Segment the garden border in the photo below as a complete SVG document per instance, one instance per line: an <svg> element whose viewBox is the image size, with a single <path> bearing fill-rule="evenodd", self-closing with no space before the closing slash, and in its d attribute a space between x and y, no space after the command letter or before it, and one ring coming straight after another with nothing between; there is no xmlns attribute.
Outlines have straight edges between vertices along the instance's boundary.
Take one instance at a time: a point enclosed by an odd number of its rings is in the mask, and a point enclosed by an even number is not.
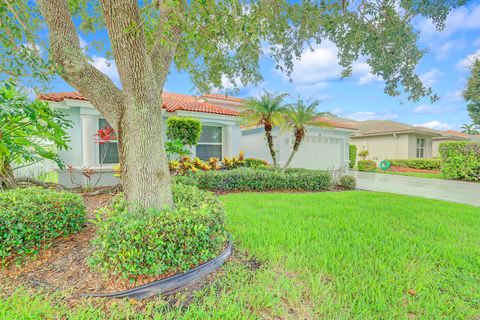
<svg viewBox="0 0 480 320"><path fill-rule="evenodd" d="M225 261L229 258L232 253L233 247L232 241L229 241L226 249L219 255L215 258L188 271L159 280L134 288L127 290L109 293L101 293L81 294L81 297L95 297L118 298L127 298L142 299L161 294L165 295L174 293L184 288L194 282L206 276L221 267Z"/></svg>

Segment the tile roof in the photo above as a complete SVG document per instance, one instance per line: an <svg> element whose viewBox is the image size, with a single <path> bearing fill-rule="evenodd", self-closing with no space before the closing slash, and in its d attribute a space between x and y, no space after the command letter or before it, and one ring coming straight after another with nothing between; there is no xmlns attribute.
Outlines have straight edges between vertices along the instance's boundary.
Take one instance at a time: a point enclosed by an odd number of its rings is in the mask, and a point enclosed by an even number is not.
<svg viewBox="0 0 480 320"><path fill-rule="evenodd" d="M163 102L162 106L167 112L184 111L199 112L232 116L238 116L239 112L237 111L217 106L205 102L199 101L197 97L183 94L165 92L162 94ZM64 101L66 99L87 101L87 99L77 92L61 92L59 93L50 93L41 95L37 98L44 100L58 102Z"/></svg>
<svg viewBox="0 0 480 320"><path fill-rule="evenodd" d="M363 136L378 135L398 133L402 133L415 132L436 136L440 136L441 134L439 131L424 127L420 126L414 126L393 121L385 120L370 120L366 121L361 121L357 122L357 124L359 131L354 137Z"/></svg>
<svg viewBox="0 0 480 320"><path fill-rule="evenodd" d="M337 118L321 117L315 117L315 122L325 123L325 124L338 128L346 129L357 130L358 128L355 124L344 121L341 120Z"/></svg>
<svg viewBox="0 0 480 320"><path fill-rule="evenodd" d="M240 98L239 98L222 94L218 94L208 93L210 94L206 94L202 95L203 98L207 98L214 99L231 101L238 102L242 102L245 100Z"/></svg>

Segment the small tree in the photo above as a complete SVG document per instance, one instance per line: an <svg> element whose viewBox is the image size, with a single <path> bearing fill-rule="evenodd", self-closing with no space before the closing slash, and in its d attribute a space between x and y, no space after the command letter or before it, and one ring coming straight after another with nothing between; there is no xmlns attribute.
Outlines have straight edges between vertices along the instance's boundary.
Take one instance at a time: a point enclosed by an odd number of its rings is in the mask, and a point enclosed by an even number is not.
<svg viewBox="0 0 480 320"><path fill-rule="evenodd" d="M468 80L466 88L463 93L464 100L468 102L467 107L468 112L475 125L480 125L480 59L477 59L473 65L471 69L471 74Z"/></svg>
<svg viewBox="0 0 480 320"><path fill-rule="evenodd" d="M30 101L27 96L19 91L14 84L6 82L0 89L0 188L7 187L13 187L16 185L13 172L13 163L18 165L39 162L45 160L52 160L61 168L65 167L58 155L57 150L67 149L68 136L66 132L67 128L71 127L71 122L67 120L63 114L50 108L47 103L38 100L34 101Z"/></svg>
<svg viewBox="0 0 480 320"><path fill-rule="evenodd" d="M283 168L284 171L289 166L300 146L304 138L309 126L326 127L332 127L328 123L322 122L317 119L320 116L328 114L326 113L319 113L316 111L319 101L313 101L312 103L308 104L299 99L297 103L287 106L285 113L285 117L286 121L284 126L293 131L295 139L290 156L289 157Z"/></svg>
<svg viewBox="0 0 480 320"><path fill-rule="evenodd" d="M283 104L283 100L287 95L283 93L281 94L276 94L266 91L259 98L253 97L248 99L246 103L246 109L242 114L244 121L247 126L263 126L264 129L268 147L272 158L274 167L277 168L277 161L272 132L273 128L283 123L284 121L283 112L286 110Z"/></svg>
<svg viewBox="0 0 480 320"><path fill-rule="evenodd" d="M349 168L353 168L355 166L357 153L357 149L356 145L349 144Z"/></svg>
<svg viewBox="0 0 480 320"><path fill-rule="evenodd" d="M361 150L358 154L359 157L363 159L361 160L366 160L367 156L368 158L369 152L369 151L365 149L363 150Z"/></svg>
<svg viewBox="0 0 480 320"><path fill-rule="evenodd" d="M189 148L197 144L201 136L202 128L200 120L188 117L181 117L175 116L169 118L167 121L167 126L166 135L168 139L165 143L165 148L168 160L170 161L176 158L190 155L190 151Z"/></svg>
<svg viewBox="0 0 480 320"><path fill-rule="evenodd" d="M195 146L198 142L201 136L202 128L200 120L188 117L181 117L176 116L170 117L167 121L167 127L166 134L168 139L173 140L178 140L183 144L189 146Z"/></svg>

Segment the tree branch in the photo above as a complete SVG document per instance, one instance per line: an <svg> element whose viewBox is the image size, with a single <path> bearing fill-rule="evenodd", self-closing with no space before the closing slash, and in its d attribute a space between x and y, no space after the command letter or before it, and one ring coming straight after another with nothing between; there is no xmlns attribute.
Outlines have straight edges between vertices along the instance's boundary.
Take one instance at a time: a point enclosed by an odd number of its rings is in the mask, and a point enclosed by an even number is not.
<svg viewBox="0 0 480 320"><path fill-rule="evenodd" d="M45 19L49 29L50 47L53 59L61 68L61 76L65 80L87 98L108 121L115 131L118 127L118 121L124 105L124 96L121 90L115 86L111 79L89 63L80 46L79 38L70 14L66 0L38 0L40 10Z"/></svg>
<svg viewBox="0 0 480 320"><path fill-rule="evenodd" d="M180 11L171 6L166 6L163 1L158 1L158 7L161 13L158 29L156 33L155 41L150 52L151 61L155 70L157 81L160 87L163 87L178 45L181 38L182 30L180 23L183 19L183 11L185 3L181 0L179 3ZM169 37L164 27L172 24Z"/></svg>
<svg viewBox="0 0 480 320"><path fill-rule="evenodd" d="M153 68L147 50L146 38L143 28L138 27L142 24L138 1L134 0L101 0L102 7L114 57L125 94L130 99L129 104L141 106L147 97L160 101L162 96L160 96L161 88L157 86Z"/></svg>

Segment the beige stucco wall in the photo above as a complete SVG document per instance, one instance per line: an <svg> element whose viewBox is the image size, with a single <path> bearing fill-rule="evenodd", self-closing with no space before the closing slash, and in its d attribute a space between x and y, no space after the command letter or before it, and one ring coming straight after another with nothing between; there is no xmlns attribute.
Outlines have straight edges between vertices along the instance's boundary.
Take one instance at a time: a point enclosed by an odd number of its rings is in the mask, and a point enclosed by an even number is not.
<svg viewBox="0 0 480 320"><path fill-rule="evenodd" d="M388 158L392 159L407 158L409 153L409 149L408 146L409 142L408 135L385 135L381 136L359 137L358 138L352 137L351 143L357 146L357 153L363 150L368 150L369 154L368 158L377 161L381 161Z"/></svg>
<svg viewBox="0 0 480 320"><path fill-rule="evenodd" d="M412 159L416 158L416 138L425 138L425 158L432 158L432 141L431 137L413 134L398 134L394 135L391 135L374 136L364 137L351 137L351 143L357 146L357 153L365 149L369 151L368 159L374 160L378 162L384 159Z"/></svg>

